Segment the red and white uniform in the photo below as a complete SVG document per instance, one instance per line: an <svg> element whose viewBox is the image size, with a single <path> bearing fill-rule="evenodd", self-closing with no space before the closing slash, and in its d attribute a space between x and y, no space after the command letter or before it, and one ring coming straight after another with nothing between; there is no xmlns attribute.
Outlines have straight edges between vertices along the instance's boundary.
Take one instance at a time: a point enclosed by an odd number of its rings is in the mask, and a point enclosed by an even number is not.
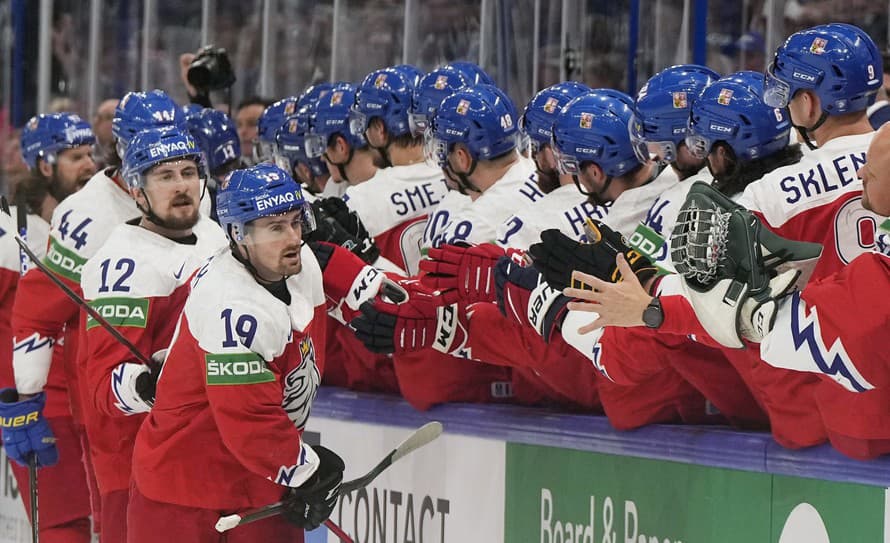
<svg viewBox="0 0 890 543"><path fill-rule="evenodd" d="M890 258L876 253L868 253L860 256L837 273L809 283L804 290L785 299L780 307L774 326L761 344L760 354L764 361L773 366L818 375L822 381L816 387L815 398L833 445L848 456L864 459L890 453L890 417L886 412L890 399L890 357L881 343L882 334L890 328L890 300L878 293L890 283Z"/></svg>
<svg viewBox="0 0 890 543"><path fill-rule="evenodd" d="M350 209L356 212L380 251L381 257L393 263L399 275L416 274L421 254L422 237L428 216L445 196L447 189L440 169L421 163L379 169L371 179L348 188L343 197ZM353 390L398 393L399 389L391 356L370 353L348 328L331 321L325 358L330 361L331 375L327 383L345 386Z"/></svg>
<svg viewBox="0 0 890 543"><path fill-rule="evenodd" d="M641 186L625 190L609 205L609 213L602 221L612 229L626 236L631 235L640 222L645 218L652 204L661 194L677 185L679 179L673 168L665 167L653 180Z"/></svg>
<svg viewBox="0 0 890 543"><path fill-rule="evenodd" d="M91 508L86 474L82 458L83 451L70 411L63 364L57 363L51 367L45 388L46 396L44 415L56 439L56 446L59 452L59 462L53 466L41 469L38 481L38 492L41 497L39 535L43 542L70 542L87 543L91 538L90 519ZM0 360L0 387L15 387L12 359L13 336L10 323L16 289L20 276L20 250L14 238L17 231L16 210L13 206L11 216L0 212L0 344L3 350ZM49 231L49 224L36 215L27 215L27 244L39 259L44 259ZM29 484L28 468L11 461L10 466L20 489L26 489ZM53 352L53 359L60 359L64 350L58 343ZM30 503L24 490L20 495L27 511L30 515Z"/></svg>
<svg viewBox="0 0 890 543"><path fill-rule="evenodd" d="M444 197L447 189L441 170L422 163L379 169L371 179L349 188L343 197L350 209L356 212L380 250L381 255L394 263L410 275L416 274L421 256L420 250L424 227L428 216Z"/></svg>
<svg viewBox="0 0 890 543"><path fill-rule="evenodd" d="M138 220L117 226L97 253L83 267L81 282L84 298L146 357L167 348L187 295L189 278L210 256L228 244L220 226L203 216L193 230L193 236L180 243L138 226ZM83 350L86 372L81 376L84 390L84 413L90 421L88 429L99 488L102 494L129 490L133 440L149 406L143 403L135 393L133 382L145 369L132 353L95 320L87 316Z"/></svg>
<svg viewBox="0 0 890 543"><path fill-rule="evenodd" d="M865 134L836 137L815 150L805 153L798 163L774 170L747 187L738 203L754 211L774 233L789 239L823 244L823 252L813 273L811 280L836 272L859 255L873 250L876 244L875 230L884 219L862 208L862 183L855 172L866 163L866 151L874 137L874 131Z"/></svg>
<svg viewBox="0 0 890 543"><path fill-rule="evenodd" d="M12 316L12 328L14 336L13 354L16 388L23 394L36 393L45 388L53 359L53 343L64 334L62 363L69 394L70 412L78 428L83 450L89 450L83 426L92 423L83 416L80 377L84 372L78 350L80 335L83 329L84 317L77 304L72 300L40 270L31 269L20 279ZM77 294L82 294L79 283L82 267L103 244L114 227L141 215L135 203L123 186L107 175L111 169L96 173L82 189L61 202L53 212L45 262L50 269ZM93 512L99 510L98 492L89 478L93 495ZM85 466L88 473L92 473L92 460L85 454Z"/></svg>
<svg viewBox="0 0 890 543"><path fill-rule="evenodd" d="M81 325L78 306L64 292L39 270L31 269L21 280L12 315L12 324L15 340L13 358L16 386L20 393L29 394L43 390L50 370L53 342L64 330L65 368L71 402L71 411L76 421L82 423L79 378L83 373L78 366L77 350ZM97 173L83 188L60 203L53 213L45 263L63 281L80 295L80 277L83 266L103 244L114 227L141 215L134 201L124 188L107 175L108 170Z"/></svg>
<svg viewBox="0 0 890 543"><path fill-rule="evenodd" d="M499 246L523 249L528 249L530 245L540 242L540 233L549 229L558 229L566 235L578 240L584 239L584 225L587 218L603 221L610 208L603 206L597 206L587 201L587 197L579 192L576 186L573 184L560 186L547 194L523 212L513 215L498 227L496 241Z"/></svg>
<svg viewBox="0 0 890 543"><path fill-rule="evenodd" d="M488 243L495 239L498 226L517 211L525 211L535 202L543 199L544 195L538 187L534 167L529 161L517 159L504 176L475 200L451 190L428 220L424 236L425 247L435 247L448 243ZM395 370L403 397L416 408L424 410L439 403L460 401L481 403L508 400L512 397L511 370L507 368L449 355L429 349L417 352L393 355Z"/></svg>
<svg viewBox="0 0 890 543"><path fill-rule="evenodd" d="M227 251L215 257L196 274L158 383L156 402L137 435L134 456L134 485L128 515L138 525L147 514L157 524L164 525L163 507L166 503L171 521L183 514L198 517L210 509L218 516L279 501L285 488L301 486L318 469L318 457L300 438L324 367L320 346L325 344L325 300L321 271L309 247L302 248L302 272L285 280L291 303L285 303L258 284L244 266ZM302 541L302 531L282 526L278 538L265 541ZM131 530L130 542L155 541L156 533ZM236 527L229 540L242 541L238 535L249 530ZM201 533L213 534L213 525L209 522Z"/></svg>

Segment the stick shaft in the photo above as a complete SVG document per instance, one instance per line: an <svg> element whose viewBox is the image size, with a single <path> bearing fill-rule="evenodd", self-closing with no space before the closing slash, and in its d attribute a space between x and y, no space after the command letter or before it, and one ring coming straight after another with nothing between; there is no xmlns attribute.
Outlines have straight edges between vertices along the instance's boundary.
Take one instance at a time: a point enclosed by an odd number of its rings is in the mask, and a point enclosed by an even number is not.
<svg viewBox="0 0 890 543"><path fill-rule="evenodd" d="M354 543L353 539L339 526L331 520L329 519L324 522L324 524L335 536L339 538L342 543Z"/></svg>
<svg viewBox="0 0 890 543"><path fill-rule="evenodd" d="M38 489L37 485L38 481L37 468L37 457L36 453L32 453L29 459L28 471L29 473L29 491L31 515L31 535L32 543L39 543L39 521L38 498Z"/></svg>

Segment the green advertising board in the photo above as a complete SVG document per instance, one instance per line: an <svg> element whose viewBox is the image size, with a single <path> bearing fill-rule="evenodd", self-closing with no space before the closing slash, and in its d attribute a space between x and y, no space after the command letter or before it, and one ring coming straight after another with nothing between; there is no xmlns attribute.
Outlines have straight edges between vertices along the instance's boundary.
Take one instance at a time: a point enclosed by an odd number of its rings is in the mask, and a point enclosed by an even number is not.
<svg viewBox="0 0 890 543"><path fill-rule="evenodd" d="M882 542L884 527L884 488L790 477L646 459L509 443L507 447L506 470L505 541L520 543L765 543Z"/></svg>

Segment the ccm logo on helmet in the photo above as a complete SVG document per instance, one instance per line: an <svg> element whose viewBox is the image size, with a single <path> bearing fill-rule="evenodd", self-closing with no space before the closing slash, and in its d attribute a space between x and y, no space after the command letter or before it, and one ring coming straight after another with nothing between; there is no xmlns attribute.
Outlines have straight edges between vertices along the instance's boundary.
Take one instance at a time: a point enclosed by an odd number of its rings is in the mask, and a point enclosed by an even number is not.
<svg viewBox="0 0 890 543"><path fill-rule="evenodd" d="M187 142L179 141L181 142L165 143L159 143L153 146L149 149L149 153L152 158L167 156L174 150L183 151L190 151L194 146L186 143Z"/></svg>
<svg viewBox="0 0 890 543"><path fill-rule="evenodd" d="M255 200L258 211L262 211L275 208L283 204L292 203L296 202L300 196L298 192L290 192L282 194L278 194L271 196L262 198L258 198Z"/></svg>

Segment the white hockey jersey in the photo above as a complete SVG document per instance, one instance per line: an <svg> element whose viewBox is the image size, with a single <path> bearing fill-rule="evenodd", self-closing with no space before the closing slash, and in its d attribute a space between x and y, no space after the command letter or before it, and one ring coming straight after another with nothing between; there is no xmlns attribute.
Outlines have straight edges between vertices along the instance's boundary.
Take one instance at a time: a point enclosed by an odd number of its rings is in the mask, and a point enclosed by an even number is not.
<svg viewBox="0 0 890 543"><path fill-rule="evenodd" d="M754 211L776 233L789 239L823 244L823 253L813 273L811 280L836 272L862 253L875 250L876 244L876 229L884 220L862 207L862 183L856 172L866 161L866 151L874 136L874 131L864 134L836 137L817 149L804 154L800 162L774 170L748 186L739 200L740 204Z"/></svg>
<svg viewBox="0 0 890 543"><path fill-rule="evenodd" d="M422 163L379 169L373 177L367 181L350 187L343 196L349 208L356 212L381 251L381 255L407 271L409 275L416 274L418 263L421 257L421 245L427 217L443 199L448 191L441 170Z"/></svg>
<svg viewBox="0 0 890 543"><path fill-rule="evenodd" d="M476 244L493 242L497 237L497 230L501 223L517 212L525 213L536 202L543 200L545 195L537 186L536 172L529 167L528 161L518 160L505 175L476 199L452 212L435 214L430 217L425 234L424 241L435 247L444 244L465 243Z"/></svg>
<svg viewBox="0 0 890 543"><path fill-rule="evenodd" d="M558 229L563 233L579 241L585 239L584 228L585 219L590 218L602 221L609 210L609 206L597 206L589 202L573 183L558 187L533 204L521 214L517 213L498 226L496 242L503 247L527 250L530 245L540 241L540 232L550 229Z"/></svg>

